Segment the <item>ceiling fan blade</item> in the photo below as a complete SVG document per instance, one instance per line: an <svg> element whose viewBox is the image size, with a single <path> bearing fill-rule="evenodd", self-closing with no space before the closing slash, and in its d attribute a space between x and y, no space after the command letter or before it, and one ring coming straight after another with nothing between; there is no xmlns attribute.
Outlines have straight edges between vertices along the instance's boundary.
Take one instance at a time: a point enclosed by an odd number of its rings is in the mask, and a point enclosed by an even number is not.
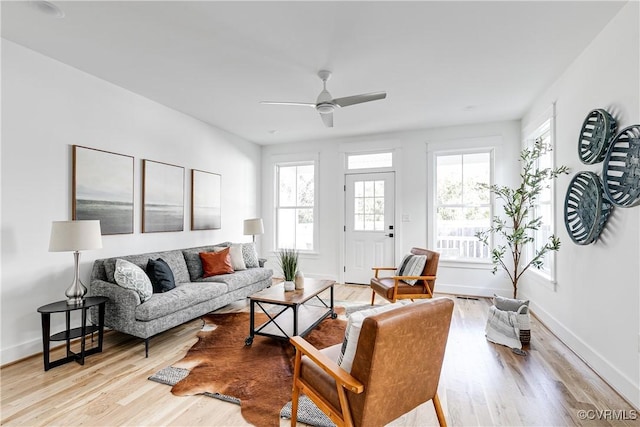
<svg viewBox="0 0 640 427"><path fill-rule="evenodd" d="M329 113L320 114L322 120L326 127L333 127L333 112Z"/></svg>
<svg viewBox="0 0 640 427"><path fill-rule="evenodd" d="M302 106L311 107L315 108L315 104L313 103L289 102L285 102L267 101L260 101L260 104L275 105L279 105L298 106Z"/></svg>
<svg viewBox="0 0 640 427"><path fill-rule="evenodd" d="M386 92L377 92L373 93L363 94L333 99L333 103L341 107L344 107L352 105L386 98Z"/></svg>

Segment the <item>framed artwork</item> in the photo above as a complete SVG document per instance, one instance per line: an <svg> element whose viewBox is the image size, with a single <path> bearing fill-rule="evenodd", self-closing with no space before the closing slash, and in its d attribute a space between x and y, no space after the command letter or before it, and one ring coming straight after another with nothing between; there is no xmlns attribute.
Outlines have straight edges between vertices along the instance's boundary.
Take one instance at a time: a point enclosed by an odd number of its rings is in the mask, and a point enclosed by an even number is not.
<svg viewBox="0 0 640 427"><path fill-rule="evenodd" d="M142 219L142 232L161 232L184 231L184 167L143 159L143 189L142 198L143 202Z"/></svg>
<svg viewBox="0 0 640 427"><path fill-rule="evenodd" d="M191 227L192 230L208 230L221 228L221 175L197 170L192 170L192 194Z"/></svg>
<svg viewBox="0 0 640 427"><path fill-rule="evenodd" d="M129 234L133 232L134 172L134 157L86 147L73 145L72 156L73 171L72 176L72 220L100 220L102 235L117 234Z"/></svg>

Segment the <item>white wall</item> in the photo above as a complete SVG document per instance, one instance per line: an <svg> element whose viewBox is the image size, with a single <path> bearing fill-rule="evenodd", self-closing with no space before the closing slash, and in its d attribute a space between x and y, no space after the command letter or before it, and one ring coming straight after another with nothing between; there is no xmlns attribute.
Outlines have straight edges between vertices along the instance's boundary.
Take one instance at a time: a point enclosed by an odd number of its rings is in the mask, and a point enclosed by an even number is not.
<svg viewBox="0 0 640 427"><path fill-rule="evenodd" d="M103 236L103 249L82 253L81 273L84 283L88 284L92 261L97 258L202 245L225 241L250 241L250 237L242 235L242 220L259 215L260 147L102 80L3 39L2 44L2 201L1 364L42 351L40 319L36 309L43 304L64 299L64 292L73 278L71 253L48 253L48 246L51 221L71 219L71 146L75 144L135 156L134 234ZM141 163L143 158L185 167L185 232L141 234ZM192 168L222 174L222 230L190 231L190 172ZM52 317L54 333L64 324Z"/></svg>
<svg viewBox="0 0 640 427"><path fill-rule="evenodd" d="M431 247L428 241L427 213L430 209L427 194L427 182L429 170L428 151L434 150L469 148L488 139L500 141L495 148L496 182L500 184L512 184L517 177L519 164L516 159L520 144L520 121L502 122L411 131L364 137L339 139L267 146L263 147L262 170L262 210L265 223L265 233L262 237L263 256L270 258L270 265L278 272L277 262L273 254L275 225L274 208L274 163L283 156L302 159L317 156L319 164L319 187L316 194L319 211L318 226L320 230L317 255L301 255L301 268L306 276L342 279L344 244L343 240L344 210L344 157L346 153L388 150L394 150L396 157L396 258L400 259L412 247ZM503 274L493 276L489 265L482 267L440 262L436 291L458 294L491 295L495 292L505 295L511 295L511 284ZM402 222L402 215L409 215L410 222Z"/></svg>
<svg viewBox="0 0 640 427"><path fill-rule="evenodd" d="M640 310L640 208L616 208L599 240L592 245L578 246L572 242L564 227L563 206L566 190L573 175L580 171L590 170L601 174L602 164L585 165L580 162L577 153L577 142L582 123L589 111L596 108L606 108L618 121L618 129L640 123L639 2L629 2L556 82L540 95L522 121L523 129L533 125L543 111L556 101L556 164L568 165L573 173L558 180L555 216L558 234L563 244L557 255L557 284L553 286L531 275L523 283L520 295L531 299L533 311L571 348L636 407L640 407L640 360L639 356Z"/></svg>

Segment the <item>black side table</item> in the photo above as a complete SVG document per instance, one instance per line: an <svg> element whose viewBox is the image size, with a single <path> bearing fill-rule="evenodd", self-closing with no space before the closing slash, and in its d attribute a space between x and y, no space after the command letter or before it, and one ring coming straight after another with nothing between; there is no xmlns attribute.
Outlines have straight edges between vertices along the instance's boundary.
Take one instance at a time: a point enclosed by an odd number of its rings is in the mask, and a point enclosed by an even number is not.
<svg viewBox="0 0 640 427"><path fill-rule="evenodd" d="M84 303L68 305L66 301L59 301L40 307L37 311L41 313L43 341L44 371L48 371L51 368L73 361L83 365L85 357L102 351L105 310L105 304L109 299L106 297L89 297L84 299ZM50 319L51 313L65 313L66 319L66 330L50 336ZM66 357L50 362L50 341L61 341L66 340ZM99 320L98 325L87 325L87 313L88 309L97 305L99 309ZM81 310L82 321L80 327L71 329L70 322L70 316L71 312L76 310ZM85 341L84 337L98 331L98 345L88 349L85 348ZM75 353L71 351L71 340L81 336L81 349L80 353Z"/></svg>

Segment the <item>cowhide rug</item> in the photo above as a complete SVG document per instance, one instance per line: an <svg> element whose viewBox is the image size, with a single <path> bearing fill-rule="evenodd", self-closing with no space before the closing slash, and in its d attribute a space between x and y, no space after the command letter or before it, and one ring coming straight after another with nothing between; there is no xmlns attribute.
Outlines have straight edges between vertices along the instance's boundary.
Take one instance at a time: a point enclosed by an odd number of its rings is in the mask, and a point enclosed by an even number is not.
<svg viewBox="0 0 640 427"><path fill-rule="evenodd" d="M245 346L244 339L248 336L249 322L249 313L210 314L204 316L205 326L198 334L198 341L188 352L184 359L172 366L190 370L188 376L174 385L171 392L179 396L200 394L205 392L214 393L235 397L241 400L241 413L246 421L257 426L280 426L280 409L291 399L294 348L287 342L260 336L255 336L252 346ZM327 318L305 338L319 349L342 342L346 321ZM256 313L256 325L262 324L266 319L266 315Z"/></svg>

